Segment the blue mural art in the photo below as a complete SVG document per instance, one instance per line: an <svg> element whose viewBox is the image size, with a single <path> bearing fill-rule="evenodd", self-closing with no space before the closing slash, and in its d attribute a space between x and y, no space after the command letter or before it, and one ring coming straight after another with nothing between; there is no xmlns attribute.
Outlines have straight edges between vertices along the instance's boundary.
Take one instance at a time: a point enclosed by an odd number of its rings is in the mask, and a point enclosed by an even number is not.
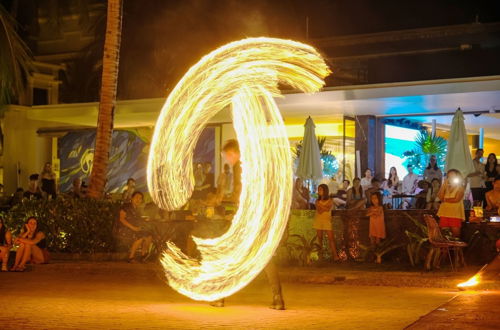
<svg viewBox="0 0 500 330"><path fill-rule="evenodd" d="M202 132L195 148L193 158L193 163L211 163L212 167L212 172L215 167L215 127L206 127Z"/></svg>
<svg viewBox="0 0 500 330"><path fill-rule="evenodd" d="M124 187L128 178L134 178L136 182L136 188L140 191L147 191L146 173L149 148L149 142L146 137L139 135L133 130L115 130L113 134L108 169L106 189L107 193L118 193ZM59 139L58 148L61 169L60 178L60 188L63 193L70 190L74 179L79 178L88 183L92 167L96 132L89 130L71 132ZM210 162L214 169L215 157L215 127L206 127L202 133L195 148L193 160L196 163Z"/></svg>
<svg viewBox="0 0 500 330"><path fill-rule="evenodd" d="M146 190L146 168L148 152L148 144L131 131L117 131L113 132L108 169L106 191L111 193L118 192L126 183L127 179L133 177L136 181L137 190ZM61 170L60 185L62 192L67 191L71 189L72 181L76 178L80 178L88 183L92 166L94 150L95 136L95 131L79 131L77 132L71 132L59 139L59 154Z"/></svg>

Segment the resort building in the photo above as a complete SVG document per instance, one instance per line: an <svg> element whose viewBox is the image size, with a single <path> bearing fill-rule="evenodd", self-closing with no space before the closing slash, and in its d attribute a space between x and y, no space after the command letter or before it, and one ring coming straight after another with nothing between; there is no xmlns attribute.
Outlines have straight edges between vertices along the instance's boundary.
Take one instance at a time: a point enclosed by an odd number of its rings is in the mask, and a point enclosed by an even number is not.
<svg viewBox="0 0 500 330"><path fill-rule="evenodd" d="M403 153L414 148L414 139L419 130L425 128L446 139L454 112L459 107L463 112L472 150L481 147L500 156L500 65L498 61L500 54L500 23L472 24L404 30L304 40L324 53L333 71L323 91L311 96L287 90L277 102L284 118L292 147L302 139L305 119L310 115L315 122L317 136L326 138L322 148L335 156L335 172L338 179L360 176L367 167L382 177L386 177L389 166L395 166L405 174ZM81 102L81 100L95 100L99 78L98 72L80 72L85 50L97 46L96 36L83 26L93 23L97 31L100 27L97 20L103 7L91 1L86 16L71 14L58 16L42 7L38 9L37 38L28 36L29 43L34 50L36 62L26 95L16 104L0 107L2 142L0 161L0 181L5 187L5 193L12 193L18 187L26 187L29 175L40 171L45 162L51 162L60 177L61 191L68 189L74 177L87 178L90 172L98 108L98 102ZM114 133L108 190L114 191L120 188L129 177L136 177L139 187L145 185L145 167L149 141L158 115L165 101L164 97L118 100L115 112ZM223 109L211 121L200 139L195 161L212 163L215 175L221 171L220 146L226 140L235 137L229 109ZM80 75L88 75L86 85L71 78Z"/></svg>

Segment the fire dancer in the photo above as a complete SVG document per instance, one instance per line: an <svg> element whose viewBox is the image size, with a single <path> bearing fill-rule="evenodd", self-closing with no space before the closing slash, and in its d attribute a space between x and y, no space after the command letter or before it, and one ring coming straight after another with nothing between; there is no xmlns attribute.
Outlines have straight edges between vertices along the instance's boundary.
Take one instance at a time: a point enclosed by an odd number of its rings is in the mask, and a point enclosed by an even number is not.
<svg viewBox="0 0 500 330"><path fill-rule="evenodd" d="M225 143L222 149L222 154L225 159L233 169L233 191L230 200L238 206L239 198L242 189L241 176L242 168L241 170L240 152L239 145L237 140L231 139ZM285 309L280 282L276 265L275 265L272 258L264 269L272 290L273 299L270 308L279 310L283 310ZM224 307L224 298L211 303L212 306L219 307Z"/></svg>

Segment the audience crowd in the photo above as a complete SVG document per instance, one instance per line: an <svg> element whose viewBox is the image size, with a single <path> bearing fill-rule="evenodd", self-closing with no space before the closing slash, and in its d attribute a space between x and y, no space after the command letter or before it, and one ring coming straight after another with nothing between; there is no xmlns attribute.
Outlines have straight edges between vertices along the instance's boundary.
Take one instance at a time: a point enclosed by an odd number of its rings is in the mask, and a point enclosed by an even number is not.
<svg viewBox="0 0 500 330"><path fill-rule="evenodd" d="M401 180L395 167L391 167L387 179L379 176L370 169L366 169L363 178L356 177L352 181L344 180L339 184L335 177L321 182L317 189L317 193L311 193L309 188L301 178L296 178L294 183L291 209L314 209L316 213L313 226L316 230L319 246L323 248L323 240L325 236L332 260L338 261L339 257L336 250L334 232L332 225L332 210L340 209L365 210L370 219L369 234L370 240L375 247L385 238L384 209L424 209L436 211L440 219L440 227L449 228L454 236L459 236L461 225L465 218L465 208L482 207L486 210L500 212L500 166L494 153L489 154L485 163L480 162L484 153L482 149L477 149L473 161L475 171L465 177L457 170L451 169L444 176L435 156L431 156L428 164L421 177L414 173L412 166L407 166L408 172ZM225 154L231 165L225 164L218 178L216 186L211 163L199 163L194 165L195 188L191 199L184 209L190 211L189 215L200 216L210 219L230 220L232 216L225 206L236 203L241 189L241 168L238 161L231 163L231 152ZM147 224L151 217L142 215L144 194L136 190L136 182L134 178L129 178L120 193L122 205L114 227L114 232L119 246L128 249L128 262L143 262L151 249L153 235ZM23 272L27 263L47 263L49 259L45 234L40 228L37 217L29 217L18 235L11 233L0 217L0 258L2 271L8 271L9 254L12 250L16 251L11 271ZM82 199L87 197L87 185L79 178L74 178L70 191L60 193L57 177L50 163L46 163L40 173L30 174L27 189L18 188L8 201L10 208L24 200L56 199L60 195L69 198ZM149 203L145 209L154 212L161 217L166 214L157 208L153 203Z"/></svg>

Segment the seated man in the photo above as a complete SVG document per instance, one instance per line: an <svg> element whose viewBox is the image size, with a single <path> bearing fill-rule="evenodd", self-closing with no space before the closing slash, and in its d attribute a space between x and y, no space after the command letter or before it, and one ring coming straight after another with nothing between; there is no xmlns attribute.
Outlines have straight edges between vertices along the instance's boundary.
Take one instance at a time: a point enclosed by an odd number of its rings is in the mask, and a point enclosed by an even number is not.
<svg viewBox="0 0 500 330"><path fill-rule="evenodd" d="M417 175L413 173L413 167L410 165L407 166L408 174L403 178L402 189L402 193L405 195L414 195L417 188L418 182L418 177ZM413 203L411 199L409 198L403 198L402 208L405 209L411 208Z"/></svg>
<svg viewBox="0 0 500 330"><path fill-rule="evenodd" d="M418 187L415 192L416 201L415 206L418 209L426 209L427 203L427 197L429 189L429 184L428 182L424 180L420 180L418 183Z"/></svg>
<svg viewBox="0 0 500 330"><path fill-rule="evenodd" d="M487 205L486 210L491 211L499 211L500 213L500 176L495 178L495 180L493 184L493 190L490 191L486 193L486 197Z"/></svg>

